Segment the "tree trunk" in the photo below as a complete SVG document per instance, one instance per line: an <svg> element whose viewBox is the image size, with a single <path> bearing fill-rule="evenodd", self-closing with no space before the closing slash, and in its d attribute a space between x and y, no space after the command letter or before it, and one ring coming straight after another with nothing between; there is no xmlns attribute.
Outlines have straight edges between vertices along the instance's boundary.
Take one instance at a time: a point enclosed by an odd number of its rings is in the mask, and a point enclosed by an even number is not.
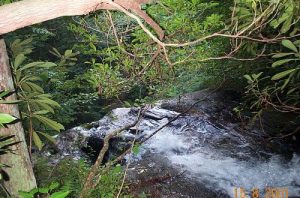
<svg viewBox="0 0 300 198"><path fill-rule="evenodd" d="M24 130L21 122L16 122L18 123L8 125L8 128L0 128L0 135L14 135L14 141L18 143L10 147L14 153L10 153L2 155L0 155L0 162L9 166L9 167L2 169L7 176L4 181L4 185L8 192L13 196L18 197L18 191L29 191L36 187L36 182L33 171L28 151L27 146L24 135ZM8 57L4 40L0 38L0 91L7 90L11 91L15 90ZM8 113L20 119L19 109L17 104L0 104L0 112ZM16 100L16 96L17 95L13 94L6 99L8 100Z"/></svg>
<svg viewBox="0 0 300 198"><path fill-rule="evenodd" d="M114 3L129 11L133 12L143 19L154 29L161 39L163 36L163 31L156 22L141 9L141 4L151 2L152 0L77 0L23 0L18 2L8 4L0 7L0 35L8 33L21 28L63 16L83 15L101 9L113 10L117 9ZM0 129L0 135L14 135L15 141L20 143L13 146L14 154L6 154L0 156L0 162L10 166L4 170L9 177L4 183L5 186L12 196L18 196L18 190L28 191L37 186L36 183L24 136L24 131L21 123L11 124L8 128ZM14 90L14 86L12 76L10 69L4 40L0 38L0 90ZM8 113L18 118L20 118L19 110L17 105L0 105L0 112ZM16 98L15 93L8 98L10 100L15 100Z"/></svg>

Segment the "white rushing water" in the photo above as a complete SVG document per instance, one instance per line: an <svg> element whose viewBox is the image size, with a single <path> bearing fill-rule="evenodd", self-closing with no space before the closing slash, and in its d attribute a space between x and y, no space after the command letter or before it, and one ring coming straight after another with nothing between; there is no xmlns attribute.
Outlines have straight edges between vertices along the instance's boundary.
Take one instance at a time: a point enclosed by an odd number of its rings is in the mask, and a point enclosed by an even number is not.
<svg viewBox="0 0 300 198"><path fill-rule="evenodd" d="M138 156L134 156L136 161L142 160L147 163L155 163L150 159L166 160L168 167L177 169L180 172L184 171L184 177L197 184L199 183L211 190L213 192L219 192L234 197L234 188L244 188L249 195L253 188L259 188L262 197L263 193L267 187L281 187L288 188L289 197L300 197L300 156L295 154L288 160L281 155L272 153L272 150L263 148L264 143L261 143L247 134L252 134L252 131L244 134L237 129L238 125L234 123L217 121L217 123L208 120L209 116L197 115L184 115L160 131L142 146ZM78 151L73 144L78 137L76 134L80 133L84 137L92 136L103 137L102 135L115 130L123 126L136 120L138 110L133 111L129 108L120 108L114 110L111 115L105 117L98 122L90 129L86 129L78 127L73 129L73 133L66 133L69 135L60 139L61 145L64 146L61 150L71 155L77 155ZM134 134L138 131L137 139L145 137L151 134L161 126L169 122L172 117L179 114L156 106L151 111L147 112L139 125L123 133L123 138L132 140L135 136ZM147 162L147 155L150 151L150 157Z"/></svg>
<svg viewBox="0 0 300 198"><path fill-rule="evenodd" d="M202 145L202 139L195 133L189 133L188 129L184 134L181 129L165 128L153 137L148 143L144 145L143 149L150 150L153 154L158 153L163 155L169 159L174 167L187 171L186 176L199 181L209 188L224 192L232 197L234 196L234 187L243 187L249 194L253 188L258 188L263 193L267 187L283 187L288 188L289 196L300 197L300 156L295 154L289 162L284 161L279 155L273 155L271 158L263 160L250 157L248 160L242 160L237 157L227 156L220 152L216 149L212 149L206 146ZM201 137L206 133L210 133L202 129L197 130ZM214 144L213 140L210 144ZM235 151L238 152L238 147Z"/></svg>

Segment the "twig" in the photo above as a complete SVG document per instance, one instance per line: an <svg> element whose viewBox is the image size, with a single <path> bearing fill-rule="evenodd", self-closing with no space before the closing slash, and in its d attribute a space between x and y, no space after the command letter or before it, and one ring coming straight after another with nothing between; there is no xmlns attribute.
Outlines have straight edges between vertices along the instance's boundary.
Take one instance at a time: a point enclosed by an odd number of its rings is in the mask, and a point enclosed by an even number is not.
<svg viewBox="0 0 300 198"><path fill-rule="evenodd" d="M127 174L128 169L130 164L131 157L130 155L125 169L124 174L122 181L122 183L120 187L119 191L116 197L116 198L120 198L119 197L121 194L125 181ZM134 140L133 139L130 149L132 153L133 149L133 148L135 144L136 139L136 135L137 135L139 131L138 129L140 124L141 118L136 125L136 131L135 135Z"/></svg>
<svg viewBox="0 0 300 198"><path fill-rule="evenodd" d="M92 167L85 181L83 189L80 194L80 198L83 198L88 197L89 191L90 190L95 188L94 182L94 178L97 173L102 162L105 154L107 151L109 147L109 140L115 136L117 134L134 126L139 122L141 115L141 110L142 112L141 108L138 114L138 117L136 121L130 124L126 125L121 128L114 131L110 133L105 136L104 141L103 147L100 152L98 156L96 161Z"/></svg>
<svg viewBox="0 0 300 198"><path fill-rule="evenodd" d="M118 37L118 36L115 25L112 18L111 12L108 10L107 9L108 18L110 22L113 32L114 35L119 49L126 54L132 57L135 57L135 55L127 51L123 48L121 47L121 43Z"/></svg>

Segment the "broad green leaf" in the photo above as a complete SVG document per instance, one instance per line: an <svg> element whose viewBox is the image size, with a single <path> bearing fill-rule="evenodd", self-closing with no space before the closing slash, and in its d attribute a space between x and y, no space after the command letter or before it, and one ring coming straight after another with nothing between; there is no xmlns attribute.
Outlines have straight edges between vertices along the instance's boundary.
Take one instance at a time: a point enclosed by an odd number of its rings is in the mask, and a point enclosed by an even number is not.
<svg viewBox="0 0 300 198"><path fill-rule="evenodd" d="M72 55L72 50L66 50L64 54L67 58L68 56Z"/></svg>
<svg viewBox="0 0 300 198"><path fill-rule="evenodd" d="M55 48L52 48L53 51L50 50L49 52L55 56L60 57L61 57L61 55L59 51Z"/></svg>
<svg viewBox="0 0 300 198"><path fill-rule="evenodd" d="M33 40L33 38L31 37L22 41L20 39L20 45L25 45L30 44Z"/></svg>
<svg viewBox="0 0 300 198"><path fill-rule="evenodd" d="M263 73L264 72L261 72L257 74L253 74L251 75L254 80L255 78L255 80L259 78Z"/></svg>
<svg viewBox="0 0 300 198"><path fill-rule="evenodd" d="M15 104L21 102L21 100L16 100L12 101L6 100L8 101L4 100L1 100L0 98L0 104Z"/></svg>
<svg viewBox="0 0 300 198"><path fill-rule="evenodd" d="M51 99L47 98L42 98L44 99L39 99L36 101L43 103L53 106L58 107L60 107L59 103L58 103L55 101Z"/></svg>
<svg viewBox="0 0 300 198"><path fill-rule="evenodd" d="M284 90L285 88L288 84L290 82L291 76L290 77L286 79L282 87L281 86L281 90Z"/></svg>
<svg viewBox="0 0 300 198"><path fill-rule="evenodd" d="M40 121L41 122L53 129L59 132L61 131L59 130L64 130L64 126L61 124L46 117L39 115L33 115L33 117L34 117Z"/></svg>
<svg viewBox="0 0 300 198"><path fill-rule="evenodd" d="M288 95L292 93L297 89L295 88L292 89L287 92L287 96Z"/></svg>
<svg viewBox="0 0 300 198"><path fill-rule="evenodd" d="M38 133L42 135L47 139L54 144L56 143L56 140L50 135L46 133L37 131L37 133Z"/></svg>
<svg viewBox="0 0 300 198"><path fill-rule="evenodd" d="M24 65L21 69L20 67L20 71L22 71L30 68L35 67L39 65L45 63L43 62L34 62Z"/></svg>
<svg viewBox="0 0 300 198"><path fill-rule="evenodd" d="M34 130L32 136L33 134L33 140L35 144L38 148L40 151L42 149L43 145L43 144L40 138L36 132Z"/></svg>
<svg viewBox="0 0 300 198"><path fill-rule="evenodd" d="M281 58L287 56L295 54L293 53L278 53L273 56L271 57L274 58Z"/></svg>
<svg viewBox="0 0 300 198"><path fill-rule="evenodd" d="M27 82L23 83L28 85L26 86L28 86L32 89L31 90L29 90L26 91L30 91L33 90L31 91L34 91L40 93L44 93L44 92L43 88L36 84L31 82Z"/></svg>
<svg viewBox="0 0 300 198"><path fill-rule="evenodd" d="M32 198L35 196L30 193L31 192L20 191L18 193L21 198Z"/></svg>
<svg viewBox="0 0 300 198"><path fill-rule="evenodd" d="M0 150L1 152L1 148L5 147L13 143L14 143L14 136L0 136Z"/></svg>
<svg viewBox="0 0 300 198"><path fill-rule="evenodd" d="M40 115L44 115L50 112L47 110L39 110L41 111L37 111L32 114Z"/></svg>
<svg viewBox="0 0 300 198"><path fill-rule="evenodd" d="M26 58L24 54L20 54L16 56L18 57L15 58L14 64L14 68L17 69L18 69L18 68L24 61L25 59L26 61Z"/></svg>
<svg viewBox="0 0 300 198"><path fill-rule="evenodd" d="M34 62L30 63L26 65L21 68L20 67L20 71L22 71L33 67L48 68L56 66L56 64L51 62Z"/></svg>
<svg viewBox="0 0 300 198"><path fill-rule="evenodd" d="M298 53L297 47L289 40L283 40L282 43L282 45L292 50L297 53Z"/></svg>
<svg viewBox="0 0 300 198"><path fill-rule="evenodd" d="M272 67L275 67L280 66L291 61L296 60L294 59L283 59L278 61L277 61L272 64Z"/></svg>
<svg viewBox="0 0 300 198"><path fill-rule="evenodd" d="M0 92L0 99L6 96L11 92L9 91L4 91Z"/></svg>
<svg viewBox="0 0 300 198"><path fill-rule="evenodd" d="M53 190L59 187L59 183L58 182L55 182L51 183L51 185L49 187L50 190Z"/></svg>
<svg viewBox="0 0 300 198"><path fill-rule="evenodd" d="M27 81L41 81L42 79L40 77L36 76L29 75L25 75L20 81L19 79L20 83Z"/></svg>
<svg viewBox="0 0 300 198"><path fill-rule="evenodd" d="M8 114L2 113L0 113L0 123L3 124L7 124L13 122L15 119L16 121L16 118Z"/></svg>
<svg viewBox="0 0 300 198"><path fill-rule="evenodd" d="M39 192L44 194L48 193L49 189L47 188L38 188L38 190Z"/></svg>
<svg viewBox="0 0 300 198"><path fill-rule="evenodd" d="M15 77L17 82L19 82L22 76L22 72L19 70L18 69L15 73Z"/></svg>
<svg viewBox="0 0 300 198"><path fill-rule="evenodd" d="M248 81L253 82L253 80L250 75L244 75L244 79L245 77Z"/></svg>
<svg viewBox="0 0 300 198"><path fill-rule="evenodd" d="M96 46L92 43L89 44L89 45L93 50L94 51L96 52L97 51Z"/></svg>
<svg viewBox="0 0 300 198"><path fill-rule="evenodd" d="M270 79L274 80L278 80L288 75L296 70L297 69L290 69L279 73L275 75Z"/></svg>
<svg viewBox="0 0 300 198"><path fill-rule="evenodd" d="M51 97L51 95L46 93L47 94L41 94L35 95L38 97L42 99L47 98L47 99Z"/></svg>
<svg viewBox="0 0 300 198"><path fill-rule="evenodd" d="M293 16L290 16L284 23L282 26L281 31L281 33L285 33L289 31L291 29L292 19L293 21Z"/></svg>
<svg viewBox="0 0 300 198"><path fill-rule="evenodd" d="M38 100L33 101L40 107L44 110L46 110L52 113L54 113L54 109L49 105L45 103L37 101Z"/></svg>
<svg viewBox="0 0 300 198"><path fill-rule="evenodd" d="M70 191L62 191L60 192L56 192L51 195L50 198L65 198L69 195Z"/></svg>

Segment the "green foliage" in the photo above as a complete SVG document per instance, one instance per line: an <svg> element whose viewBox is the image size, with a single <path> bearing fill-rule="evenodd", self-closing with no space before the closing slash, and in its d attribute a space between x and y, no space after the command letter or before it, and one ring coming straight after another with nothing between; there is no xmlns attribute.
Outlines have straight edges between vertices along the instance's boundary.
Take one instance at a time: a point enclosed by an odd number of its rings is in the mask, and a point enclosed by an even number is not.
<svg viewBox="0 0 300 198"><path fill-rule="evenodd" d="M58 132L65 129L62 125L46 116L50 113L54 114L54 108L59 108L60 106L58 103L51 99L51 94L44 94L44 89L39 85L43 78L38 74L45 70L56 66L56 64L51 62L34 62L26 63L29 59L25 56L31 53L33 48L30 45L33 39L27 39L23 41L18 39L13 42L10 46L11 52L13 58L11 64L15 78L14 78L16 87L17 95L20 100L21 110L22 117L24 121L23 123L26 127L26 131L28 131L30 144L32 140L39 149L43 148L43 143L40 137L40 135L54 143L54 139L49 135L43 131L50 129L52 129Z"/></svg>
<svg viewBox="0 0 300 198"><path fill-rule="evenodd" d="M57 164L54 165L50 164L48 159L40 157L38 156L36 166L33 168L37 176L37 181L40 186L50 186L54 182L58 182L62 187L63 185L65 189L70 191L68 197L72 197L76 198L79 196L89 170L90 164L88 164L83 160L75 160L67 158L62 160ZM106 198L113 197L117 194L121 185L123 176L122 166L118 165L107 170L104 166L100 171L100 180L99 184L94 191L90 195L91 198L102 197ZM126 182L122 192L121 197L130 197L127 192L127 187Z"/></svg>
<svg viewBox="0 0 300 198"><path fill-rule="evenodd" d="M140 150L140 146L142 146L138 143L136 143L132 149L133 154L137 155L138 154Z"/></svg>
<svg viewBox="0 0 300 198"><path fill-rule="evenodd" d="M45 187L51 186L52 183L58 182L61 187L62 185L65 191L70 191L69 197L78 197L79 194L83 186L83 183L88 172L88 166L83 160L77 161L72 160L74 159L63 159L56 164L51 164L48 159L44 157L38 156L34 170L37 180L38 186Z"/></svg>
<svg viewBox="0 0 300 198"><path fill-rule="evenodd" d="M271 80L275 81L279 88L281 92L281 93L285 92L285 98L288 100L295 98L296 99L295 103L292 104L296 105L299 104L297 100L298 95L299 97L300 91L300 56L300 51L299 53L300 45L300 40L297 40L293 42L289 40L283 40L282 45L292 51L290 52L281 53L277 53L272 57L277 59L281 58L281 60L277 61L272 64L272 67L278 71L279 72L272 76Z"/></svg>
<svg viewBox="0 0 300 198"><path fill-rule="evenodd" d="M270 106L274 107L278 110L283 110L286 112L294 112L296 108L299 104L300 88L300 66L299 41L297 40L293 42L289 40L283 40L282 45L286 49L290 52L283 52L275 53L273 56L274 61L271 68L266 72L273 73L271 77L264 75L266 76L262 78L258 78L261 76L262 72L258 75L251 75L253 76L246 75L245 77L248 81L249 85L247 88L247 92L252 98L253 103L251 106L251 108L264 109Z"/></svg>
<svg viewBox="0 0 300 198"><path fill-rule="evenodd" d="M13 122L15 119L16 121L16 118L8 114L4 113L0 113L0 128L5 126L3 125L6 124Z"/></svg>
<svg viewBox="0 0 300 198"><path fill-rule="evenodd" d="M277 18L273 19L270 23L270 27L271 25L274 29L278 29L280 28L280 32L282 33L286 33L291 30L292 27L293 29L290 34L291 35L293 35L298 31L299 25L298 23L295 27L294 25L297 19L295 19L299 16L300 12L300 5L299 1L293 0L286 0L284 1L277 1L278 5L279 3L279 8L281 11Z"/></svg>
<svg viewBox="0 0 300 198"><path fill-rule="evenodd" d="M20 1L18 0L1 0L0 2L0 6L3 5L15 2Z"/></svg>
<svg viewBox="0 0 300 198"><path fill-rule="evenodd" d="M59 183L55 182L53 182L50 186L41 188L35 188L33 189L29 192L20 191L19 194L22 198L28 198L43 197L45 196L51 198L63 198L67 197L70 193L70 191L66 190L63 188L60 190L58 189L59 185Z"/></svg>
<svg viewBox="0 0 300 198"><path fill-rule="evenodd" d="M101 174L99 184L95 190L91 193L91 197L111 198L114 198L118 194L120 186L121 186L123 173L122 167L120 165L116 165L115 167L110 168L108 172L104 172ZM126 198L130 198L131 196L126 192L128 189L128 185L127 187L126 183L122 190L122 192L120 196Z"/></svg>
<svg viewBox="0 0 300 198"><path fill-rule="evenodd" d="M116 97L121 98L125 95L131 95L136 86L143 85L147 86L148 95L158 94L161 95L169 95L167 94L160 94L171 89L174 82L174 77L181 76L177 83L184 83L181 79L190 77L194 78L193 88L199 87L199 77L191 75L200 65L196 60L218 54L224 48L218 48L224 44L223 39L215 43L209 41L197 46L186 47L186 48L169 49L169 57L172 62L185 60L188 55L191 59L195 59L195 63L188 63L178 64L175 68L171 68L166 62L162 52L152 63L150 60L157 49L156 45L151 43L151 40L135 22L121 13L111 13L117 33L127 32L123 34L118 34L118 41L110 29L112 24L105 22L107 15L102 12L89 17L75 17L76 23L69 24L69 29L80 39L82 43L77 43L74 47L87 57L92 57L85 61L89 68L85 75L85 79L97 90L99 95L104 98L112 98ZM157 21L164 30L166 35L172 35L166 38L166 42L181 42L196 39L202 35L206 35L225 27L224 16L228 11L215 12L216 9L220 10L222 6L215 2L210 2L201 0L191 1L173 1L163 0L156 4L146 5L144 7L148 14ZM134 31L129 31L123 30L126 26ZM105 32L110 32L106 35L105 36ZM209 52L205 49L210 48ZM181 89L190 89L186 87ZM187 76L183 77L187 72Z"/></svg>
<svg viewBox="0 0 300 198"><path fill-rule="evenodd" d="M239 31L247 27L253 23L253 16L260 16L260 18L255 22L263 24L261 28L255 29L260 32L262 27L263 28L267 26L271 27L276 30L277 30L282 34L290 32L290 35L294 35L297 31L299 27L298 19L297 19L299 15L300 7L299 1L295 0L282 0L284 1L275 0L271 1L267 0L235 0L235 8L233 8L234 13L233 22ZM253 28L249 28L249 31L253 31Z"/></svg>

